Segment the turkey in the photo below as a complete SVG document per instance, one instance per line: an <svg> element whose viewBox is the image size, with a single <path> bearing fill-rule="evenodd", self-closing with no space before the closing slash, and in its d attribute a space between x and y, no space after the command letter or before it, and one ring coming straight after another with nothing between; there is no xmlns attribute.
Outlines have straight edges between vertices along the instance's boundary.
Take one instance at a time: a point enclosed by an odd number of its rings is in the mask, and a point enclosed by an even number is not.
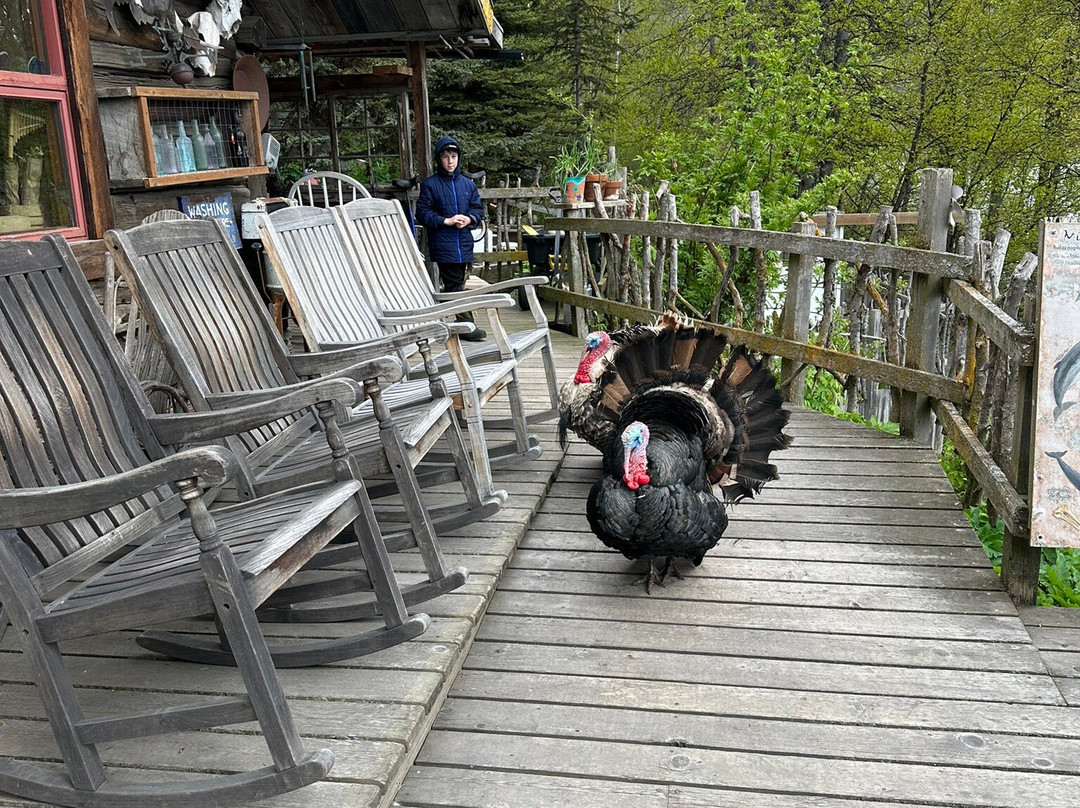
<svg viewBox="0 0 1080 808"><path fill-rule="evenodd" d="M576 374L561 387L559 399L560 416L559 425L559 435L562 448L566 448L567 431L571 430L588 443L603 452L614 442L616 423L596 414L600 394L599 381L613 356L626 344L643 335L649 334L658 335L667 329L678 327L677 320L671 315L664 315L655 326L637 325L611 332L598 331L588 334L584 342Z"/></svg>
<svg viewBox="0 0 1080 808"><path fill-rule="evenodd" d="M603 477L592 486L585 509L591 527L603 543L631 559L649 558L649 571L641 580L649 594L670 575L682 578L675 561L686 557L696 566L720 538L728 523L725 504L756 494L765 483L776 478L776 467L769 462L770 453L791 443L782 431L789 417L766 361L735 345L718 373L716 367L728 343L722 336L667 320L655 327L635 329L606 344L602 335L583 351L583 366L590 350L602 350L603 372L598 372L589 364L579 376L577 396L568 396L569 407L563 412L566 425L603 452ZM584 378L596 376L590 385Z"/></svg>

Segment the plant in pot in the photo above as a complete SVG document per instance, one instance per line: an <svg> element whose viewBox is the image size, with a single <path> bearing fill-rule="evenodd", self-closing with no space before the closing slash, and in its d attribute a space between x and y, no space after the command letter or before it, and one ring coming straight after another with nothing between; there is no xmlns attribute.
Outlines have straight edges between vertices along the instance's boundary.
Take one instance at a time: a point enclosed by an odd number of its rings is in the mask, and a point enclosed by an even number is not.
<svg viewBox="0 0 1080 808"><path fill-rule="evenodd" d="M605 160L603 146L593 136L591 127L587 127L578 138L568 141L556 156L553 171L553 178L556 183L565 183L567 202L592 201L592 185L607 180L606 175L602 175L597 169Z"/></svg>

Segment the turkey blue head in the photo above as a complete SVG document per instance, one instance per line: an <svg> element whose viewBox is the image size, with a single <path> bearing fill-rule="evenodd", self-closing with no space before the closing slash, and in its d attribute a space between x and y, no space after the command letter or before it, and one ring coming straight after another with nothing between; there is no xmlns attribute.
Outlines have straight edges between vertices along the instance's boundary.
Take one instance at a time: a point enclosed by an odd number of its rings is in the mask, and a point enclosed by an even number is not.
<svg viewBox="0 0 1080 808"><path fill-rule="evenodd" d="M598 331L589 333L585 339L578 368L573 381L579 384L590 384L598 378L603 367L602 359L611 345L610 337L606 332Z"/></svg>
<svg viewBox="0 0 1080 808"><path fill-rule="evenodd" d="M625 428L621 435L621 441L624 448L624 468L623 481L631 491L637 490L640 486L650 483L650 478L647 473L647 456L646 451L649 440L649 430L645 423L634 421Z"/></svg>

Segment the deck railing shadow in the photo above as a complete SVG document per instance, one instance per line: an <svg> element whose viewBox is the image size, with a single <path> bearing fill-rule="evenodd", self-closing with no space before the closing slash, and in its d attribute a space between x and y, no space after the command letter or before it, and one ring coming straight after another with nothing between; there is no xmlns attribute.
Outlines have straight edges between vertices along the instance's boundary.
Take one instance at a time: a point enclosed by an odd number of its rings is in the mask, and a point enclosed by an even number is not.
<svg viewBox="0 0 1080 808"><path fill-rule="evenodd" d="M859 383L890 386L901 435L927 446L938 445L942 433L950 439L991 510L1006 526L1001 573L1008 591L1018 603L1034 603L1041 552L1029 542L1029 504L1035 341L1031 301L1019 312L1038 259L1028 253L1013 272L1007 288L999 290L1009 234L1000 229L991 243L980 238L981 212L958 208L951 169L923 169L918 213L838 214L833 208L820 218L804 217L787 232L760 229L758 213L752 228L688 224L671 215L660 221L608 217L547 219L546 228L566 234L561 282L539 289L541 298L570 309L568 330L583 337L591 316L607 321L651 322L664 310L677 309L698 323L752 349L781 358L781 383L790 402L803 403L805 369L813 367L838 377L847 390L850 409ZM716 263L720 279L709 318L701 315L678 291L679 242L703 245ZM730 277L740 249L750 249L758 277L752 330L715 322L723 294L733 294L737 321L742 319L743 305ZM782 310L771 333L766 333L764 271L771 253L783 256L787 271ZM853 267L846 289L849 351L831 348L838 264ZM865 313L873 308L880 312L885 332L883 357L869 355ZM814 342L810 342L815 266L820 260L824 277L823 314ZM585 260L584 233L602 233L607 255L599 274ZM843 227L872 224L870 241L839 238ZM913 247L898 246L897 227L914 224ZM675 211L662 197L660 210ZM828 235L817 235L823 223ZM726 261L719 248L729 249Z"/></svg>

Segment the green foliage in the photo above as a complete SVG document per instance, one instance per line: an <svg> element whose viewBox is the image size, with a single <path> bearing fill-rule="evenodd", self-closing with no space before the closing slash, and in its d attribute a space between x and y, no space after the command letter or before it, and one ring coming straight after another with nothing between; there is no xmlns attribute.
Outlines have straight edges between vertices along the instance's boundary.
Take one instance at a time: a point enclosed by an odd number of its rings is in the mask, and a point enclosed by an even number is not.
<svg viewBox="0 0 1080 808"><path fill-rule="evenodd" d="M944 438L943 447L939 457L939 461L948 480L958 498L963 499L968 487L967 468L949 438Z"/></svg>
<svg viewBox="0 0 1080 808"><path fill-rule="evenodd" d="M1039 606L1059 606L1080 608L1080 551L1064 548L1043 548L1041 552L1039 582L1036 599ZM999 519L993 524L989 521L986 504L964 510L996 572L1000 575L1005 526L1003 520Z"/></svg>

